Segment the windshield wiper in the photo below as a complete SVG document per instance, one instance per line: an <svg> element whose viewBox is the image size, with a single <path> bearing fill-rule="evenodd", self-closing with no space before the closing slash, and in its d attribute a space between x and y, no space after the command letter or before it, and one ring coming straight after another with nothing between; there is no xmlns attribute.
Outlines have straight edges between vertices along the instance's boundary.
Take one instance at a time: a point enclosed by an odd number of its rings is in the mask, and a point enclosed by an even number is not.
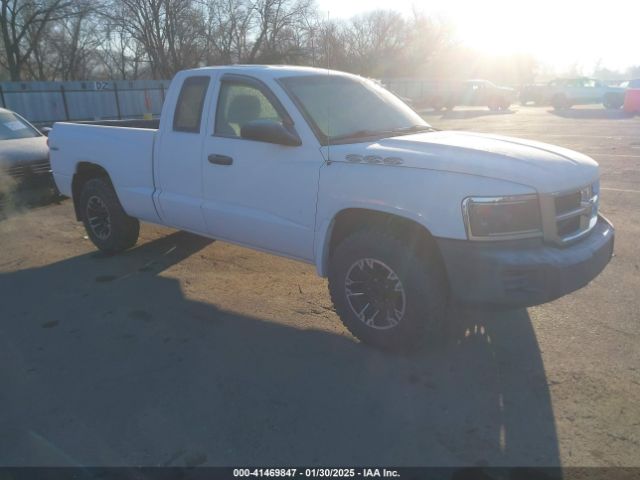
<svg viewBox="0 0 640 480"><path fill-rule="evenodd" d="M429 125L416 124L409 127L403 127L391 130L391 133L414 133L418 132L427 131L431 132L433 131L437 131L439 130Z"/></svg>
<svg viewBox="0 0 640 480"><path fill-rule="evenodd" d="M335 136L329 138L330 141L338 141L350 139L365 138L385 133L385 131L362 129L364 130L359 130L346 134Z"/></svg>
<svg viewBox="0 0 640 480"><path fill-rule="evenodd" d="M427 131L436 131L438 130L428 125L413 125L408 127L402 127L391 129L379 130L361 129L347 134L331 137L329 138L330 142L343 141L343 140L365 138L373 137L382 135L405 134Z"/></svg>

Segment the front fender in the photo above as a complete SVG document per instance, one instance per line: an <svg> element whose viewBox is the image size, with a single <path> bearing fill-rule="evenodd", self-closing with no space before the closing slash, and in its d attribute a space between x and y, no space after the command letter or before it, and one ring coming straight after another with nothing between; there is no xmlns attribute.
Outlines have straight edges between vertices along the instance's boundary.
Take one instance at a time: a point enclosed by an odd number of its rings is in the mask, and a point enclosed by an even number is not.
<svg viewBox="0 0 640 480"><path fill-rule="evenodd" d="M450 172L400 166L357 164L335 161L321 167L314 242L314 259L319 276L326 276L332 230L337 215L346 209L361 209L388 214L412 221L422 226L435 237L463 240L467 238L462 213L462 200L471 195L488 196L536 193L531 187L492 178Z"/></svg>

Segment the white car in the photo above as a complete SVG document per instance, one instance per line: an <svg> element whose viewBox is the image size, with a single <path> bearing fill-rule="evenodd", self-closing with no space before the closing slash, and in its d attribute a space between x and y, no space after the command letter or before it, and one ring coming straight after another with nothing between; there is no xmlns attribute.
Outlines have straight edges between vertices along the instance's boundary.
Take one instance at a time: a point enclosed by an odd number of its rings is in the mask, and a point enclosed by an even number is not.
<svg viewBox="0 0 640 480"><path fill-rule="evenodd" d="M572 78L570 79L558 79L551 81L543 91L543 95L551 104L555 109L560 110L570 108L574 105L581 105L602 103L603 106L608 109L619 109L624 103L625 88L607 85L595 79L587 78Z"/></svg>
<svg viewBox="0 0 640 480"><path fill-rule="evenodd" d="M584 286L606 266L613 252L614 229L598 212L599 176L597 163L583 154L546 144L512 138L453 131L436 131L397 97L372 82L351 74L301 67L231 66L195 69L178 73L170 86L158 130L56 123L50 135L52 169L60 191L73 198L76 214L97 247L113 254L133 246L138 238L139 220L165 225L314 264L319 275L328 277L330 294L341 320L360 340L384 348L412 348L442 333L449 300L518 306L543 303Z"/></svg>
<svg viewBox="0 0 640 480"><path fill-rule="evenodd" d="M2 186L6 183L4 179L11 179L11 183L30 184L37 182L51 184L51 173L49 161L49 153L46 142L48 138L21 116L10 110L0 108L0 194L2 194Z"/></svg>

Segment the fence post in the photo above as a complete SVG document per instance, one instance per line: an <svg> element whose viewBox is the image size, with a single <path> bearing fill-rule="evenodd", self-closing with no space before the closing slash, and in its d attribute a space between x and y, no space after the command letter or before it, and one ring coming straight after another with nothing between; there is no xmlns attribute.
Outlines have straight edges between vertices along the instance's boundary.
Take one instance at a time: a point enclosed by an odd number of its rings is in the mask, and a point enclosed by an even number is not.
<svg viewBox="0 0 640 480"><path fill-rule="evenodd" d="M2 102L2 107L5 108L6 108L6 103L4 95L4 91L3 90L2 85L0 85L0 98Z"/></svg>
<svg viewBox="0 0 640 480"><path fill-rule="evenodd" d="M70 119L69 111L66 96L64 85L60 85L60 90L64 107L66 120L69 121Z"/></svg>
<svg viewBox="0 0 640 480"><path fill-rule="evenodd" d="M160 84L161 98L163 104L165 100L165 88L163 83Z"/></svg>
<svg viewBox="0 0 640 480"><path fill-rule="evenodd" d="M121 116L121 110L120 106L118 90L116 81L113 82L116 106L118 119L119 121L122 117Z"/></svg>

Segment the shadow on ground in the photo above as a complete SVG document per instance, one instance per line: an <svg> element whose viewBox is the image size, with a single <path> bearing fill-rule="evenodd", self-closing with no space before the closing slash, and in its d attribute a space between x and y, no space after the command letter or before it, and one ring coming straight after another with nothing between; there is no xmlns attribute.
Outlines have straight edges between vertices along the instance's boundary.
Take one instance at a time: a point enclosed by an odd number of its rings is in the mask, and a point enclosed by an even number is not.
<svg viewBox="0 0 640 480"><path fill-rule="evenodd" d="M13 180L5 178L0 181L0 221L1 221L11 216L19 214L31 208L43 206L53 203L58 203L64 198L58 192L56 188L49 180L22 185L16 185Z"/></svg>
<svg viewBox="0 0 640 480"><path fill-rule="evenodd" d="M497 313L460 312L468 328L448 345L413 356L389 355L361 345L351 338L317 330L303 330L215 308L215 288L206 303L186 298L178 281L163 271L209 245L210 241L182 233L175 233L115 257L87 254L38 268L0 275L1 306L0 369L0 464L5 465L340 465L558 465L559 459L552 407L539 348L526 310ZM97 267L112 274L96 276Z"/></svg>
<svg viewBox="0 0 640 480"><path fill-rule="evenodd" d="M587 108L581 108L577 109L566 109L560 110L550 109L548 112L560 117L574 119L579 119L616 120L633 118L634 114L626 112L621 109L588 108Z"/></svg>

